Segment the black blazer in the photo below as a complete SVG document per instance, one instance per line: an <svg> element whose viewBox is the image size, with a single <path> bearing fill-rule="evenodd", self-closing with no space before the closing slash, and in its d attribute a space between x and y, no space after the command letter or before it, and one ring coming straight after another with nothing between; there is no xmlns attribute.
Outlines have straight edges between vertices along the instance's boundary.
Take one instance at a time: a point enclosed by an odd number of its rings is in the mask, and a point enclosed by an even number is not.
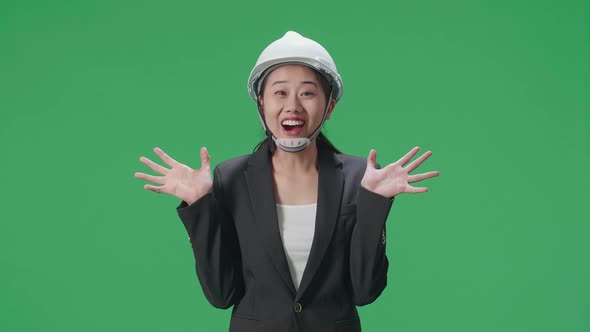
<svg viewBox="0 0 590 332"><path fill-rule="evenodd" d="M387 283L388 260L386 256L385 225L393 200L367 190L359 185L366 167L366 159L332 152L318 145L319 183L315 230L311 249L299 288L295 290L290 273L278 225L269 149L266 142L257 152L220 163L214 170L213 190L189 206L184 200L176 209L189 235L195 258L197 275L206 298L215 307L225 309L233 305L229 332L266 331L270 332L295 331L315 332L348 331L362 331L356 307L371 303L382 293Z"/></svg>

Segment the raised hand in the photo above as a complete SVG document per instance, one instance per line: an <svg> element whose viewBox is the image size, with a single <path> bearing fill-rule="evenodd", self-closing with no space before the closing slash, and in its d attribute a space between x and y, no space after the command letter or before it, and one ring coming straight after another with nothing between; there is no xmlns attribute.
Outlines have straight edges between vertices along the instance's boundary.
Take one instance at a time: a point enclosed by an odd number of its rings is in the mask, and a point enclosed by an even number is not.
<svg viewBox="0 0 590 332"><path fill-rule="evenodd" d="M409 173L415 169L433 153L429 150L407 166L403 168L416 154L419 150L419 147L415 147L399 160L381 169L376 169L376 151L372 149L367 160L367 167L360 185L366 189L386 197L391 198L401 193L420 193L429 191L427 187L413 187L408 183L418 182L425 179L438 176L440 172L434 171L420 174L410 175Z"/></svg>
<svg viewBox="0 0 590 332"><path fill-rule="evenodd" d="M148 184L144 185L145 189L158 193L164 193L172 195L186 202L190 205L210 191L212 187L212 183L210 165L210 157L206 148L202 147L200 151L201 163L201 169L195 170L178 162L169 156L163 151L156 147L154 151L171 169L166 168L153 162L144 156L140 157L140 161L162 176L154 176L143 173L137 172L133 175L137 178L143 179L159 185L155 186Z"/></svg>

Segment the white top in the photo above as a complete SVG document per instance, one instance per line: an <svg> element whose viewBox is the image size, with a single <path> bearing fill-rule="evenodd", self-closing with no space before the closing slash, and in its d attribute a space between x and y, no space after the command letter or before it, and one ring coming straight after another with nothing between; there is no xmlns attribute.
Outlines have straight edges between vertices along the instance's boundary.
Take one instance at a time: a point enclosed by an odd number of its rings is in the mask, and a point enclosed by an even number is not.
<svg viewBox="0 0 590 332"><path fill-rule="evenodd" d="M276 204L279 227L292 279L296 289L298 289L309 256L315 229L315 223L317 203L312 204L300 205L288 205Z"/></svg>

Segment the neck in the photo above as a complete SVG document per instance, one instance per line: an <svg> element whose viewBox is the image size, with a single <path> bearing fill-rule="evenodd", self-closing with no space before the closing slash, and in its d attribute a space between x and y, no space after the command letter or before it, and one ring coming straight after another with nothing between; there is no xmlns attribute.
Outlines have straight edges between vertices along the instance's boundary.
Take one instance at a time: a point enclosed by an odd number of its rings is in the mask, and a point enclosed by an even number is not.
<svg viewBox="0 0 590 332"><path fill-rule="evenodd" d="M288 172L289 174L300 173L317 172L318 166L318 153L316 139L314 139L307 148L299 152L286 152L277 147L272 157L272 163L274 171L283 172Z"/></svg>

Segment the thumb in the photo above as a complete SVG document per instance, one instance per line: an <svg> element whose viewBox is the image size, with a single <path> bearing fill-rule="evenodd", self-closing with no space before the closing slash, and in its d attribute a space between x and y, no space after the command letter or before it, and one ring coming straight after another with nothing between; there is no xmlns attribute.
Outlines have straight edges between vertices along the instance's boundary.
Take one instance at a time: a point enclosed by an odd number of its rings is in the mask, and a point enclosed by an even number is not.
<svg viewBox="0 0 590 332"><path fill-rule="evenodd" d="M367 168L372 168L373 170L376 166L376 150L372 149L371 148L369 155L367 159Z"/></svg>
<svg viewBox="0 0 590 332"><path fill-rule="evenodd" d="M206 147L202 147L200 151L201 163L201 168L204 169L210 170L210 156Z"/></svg>

